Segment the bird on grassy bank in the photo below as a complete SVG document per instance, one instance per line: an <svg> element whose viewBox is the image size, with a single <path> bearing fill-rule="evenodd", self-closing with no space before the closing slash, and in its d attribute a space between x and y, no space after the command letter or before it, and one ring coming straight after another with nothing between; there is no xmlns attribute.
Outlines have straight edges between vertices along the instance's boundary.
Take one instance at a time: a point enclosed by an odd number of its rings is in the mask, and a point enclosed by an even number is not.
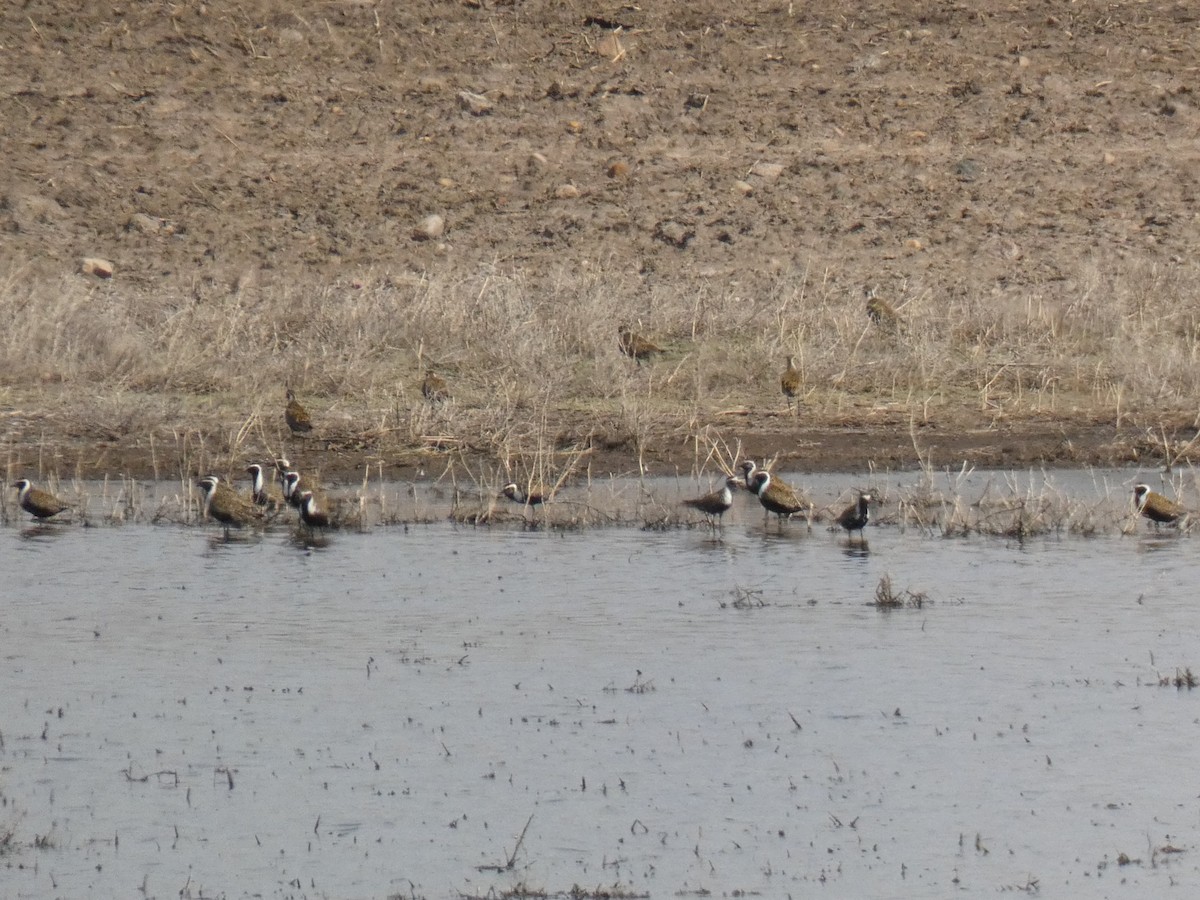
<svg viewBox="0 0 1200 900"><path fill-rule="evenodd" d="M264 511L223 483L218 476L210 475L197 481L197 485L204 494L204 514L225 526L226 532L232 527L238 528L262 522Z"/></svg>
<svg viewBox="0 0 1200 900"><path fill-rule="evenodd" d="M431 370L427 370L421 385L422 395L426 402L432 405L438 405L450 399L450 394L445 379Z"/></svg>
<svg viewBox="0 0 1200 900"><path fill-rule="evenodd" d="M758 496L760 503L767 512L776 514L783 521L798 513L805 511L810 506L792 487L774 477L764 469L754 472L751 490Z"/></svg>
<svg viewBox="0 0 1200 900"><path fill-rule="evenodd" d="M551 492L540 486L530 487L528 491L524 491L514 482L509 482L501 489L501 494L513 502L523 506L533 507L542 505L552 497Z"/></svg>
<svg viewBox="0 0 1200 900"><path fill-rule="evenodd" d="M664 352L662 348L640 335L633 332L628 324L620 324L618 328L618 340L620 349L623 354L633 359L640 365L643 361L651 359L655 354L660 354Z"/></svg>
<svg viewBox="0 0 1200 900"><path fill-rule="evenodd" d="M846 530L850 537L856 529L860 534L860 539L865 540L864 528L869 522L869 509L872 498L872 494L860 492L858 500L843 510L836 520L837 524Z"/></svg>
<svg viewBox="0 0 1200 900"><path fill-rule="evenodd" d="M293 435L302 435L311 431L313 427L311 417L307 410L296 398L293 390L289 386L286 390L286 404L284 412L285 421Z"/></svg>
<svg viewBox="0 0 1200 900"><path fill-rule="evenodd" d="M29 513L35 518L41 520L50 518L66 510L69 506L49 492L33 487L30 480L22 478L13 483L12 487L18 490L18 502L22 509Z"/></svg>
<svg viewBox="0 0 1200 900"><path fill-rule="evenodd" d="M1133 491L1136 510L1142 516L1155 523L1156 527L1160 524L1176 524L1186 517L1186 511L1181 505L1150 489L1148 485L1140 483L1134 486Z"/></svg>
<svg viewBox="0 0 1200 900"><path fill-rule="evenodd" d="M274 509L283 504L282 490L276 490L274 485L266 481L263 467L258 464L252 464L246 467L246 471L252 477L251 499L257 506Z"/></svg>
<svg viewBox="0 0 1200 900"><path fill-rule="evenodd" d="M789 411L794 408L798 414L799 404L797 399L802 386L800 373L794 363L794 355L787 355L787 366L780 377L780 387Z"/></svg>
<svg viewBox="0 0 1200 900"><path fill-rule="evenodd" d="M727 476L721 488L697 498L683 500L682 505L695 509L703 513L714 527L721 527L723 514L730 509L733 503L733 492L739 488L739 482L734 476Z"/></svg>
<svg viewBox="0 0 1200 900"><path fill-rule="evenodd" d="M875 288L869 288L867 292L866 311L871 322L881 329L892 332L898 331L903 323L899 313L888 303L877 295Z"/></svg>

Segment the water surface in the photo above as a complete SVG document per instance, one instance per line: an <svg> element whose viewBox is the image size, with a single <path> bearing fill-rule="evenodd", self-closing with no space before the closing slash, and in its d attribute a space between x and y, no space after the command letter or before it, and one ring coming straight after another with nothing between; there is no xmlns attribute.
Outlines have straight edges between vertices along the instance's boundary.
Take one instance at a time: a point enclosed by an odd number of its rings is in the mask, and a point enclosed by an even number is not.
<svg viewBox="0 0 1200 900"><path fill-rule="evenodd" d="M1200 825L1191 750L1200 738L1200 692L1158 683L1200 663L1195 541L1170 534L1051 536L1021 542L872 526L866 549L823 527L768 526L743 496L720 542L703 529L600 528L569 532L432 525L335 534L324 548L299 547L284 530L225 544L211 528L148 526L0 530L4 690L0 691L0 830L13 832L4 859L6 896L360 897L489 895L522 884L551 892L610 885L654 897L741 891L771 896L932 897L1038 888L1046 895L1145 896L1196 885ZM885 575L896 591L925 596L922 607L882 611L870 605Z"/></svg>

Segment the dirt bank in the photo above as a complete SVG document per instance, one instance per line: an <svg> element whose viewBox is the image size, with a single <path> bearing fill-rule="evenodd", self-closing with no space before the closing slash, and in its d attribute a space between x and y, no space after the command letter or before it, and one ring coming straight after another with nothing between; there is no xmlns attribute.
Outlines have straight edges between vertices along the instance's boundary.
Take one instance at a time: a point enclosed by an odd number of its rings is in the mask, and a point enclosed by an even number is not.
<svg viewBox="0 0 1200 900"><path fill-rule="evenodd" d="M821 301L861 308L863 287L877 284L896 305L912 301L929 323L950 299L969 314L1006 302L1019 308L1034 290L1048 359L1083 294L1104 298L1096 263L1118 260L1156 273L1190 266L1200 165L1194 63L1200 54L1197 14L1190 3L836 3L656 4L320 0L154 4L31 0L0 8L0 116L3 313L10 322L29 314L29 284L100 284L79 262L94 255L114 263L106 300L120 304L170 291L201 305L299 285L367 285L503 271L533 291L552 292L575 272L621 273L620 316L654 320L654 292L666 285L697 295L770 296L785 276L818 287ZM636 433L595 431L584 397L563 397L550 437L588 453L598 471L690 467L696 455L689 437L711 425L755 454L813 470L970 463L1001 466L1145 462L1161 426L1186 445L1195 413L1177 413L1184 387L1127 385L1096 364L1098 409L1053 415L979 415L978 382L912 429L912 413L782 417L761 411L731 416L720 396L683 422L665 415ZM9 467L73 474L163 474L279 450L274 412L260 436L237 434L242 409L225 396L222 416L195 413L195 395L230 388L178 379L134 413L96 414L94 423L49 411L60 392L93 392L102 404L128 387L125 374L79 376L25 364L0 377ZM400 474L443 466L448 456L497 461L495 446L478 446L469 426L437 440L401 440L360 420L290 450L347 477L371 461ZM997 328L985 321L954 324L966 349L985 359ZM1195 343L1200 310L1189 296L1169 334ZM1047 383L1089 365L1035 359ZM71 333L43 335L47 360L80 343ZM139 319L148 341L164 329L173 309ZM319 384L320 404L337 404L340 370ZM775 377L754 376L760 395L776 403ZM794 323L759 322L765 333L800 334ZM1130 420L1121 405L1142 401L1144 412ZM219 371L215 355L197 367Z"/></svg>

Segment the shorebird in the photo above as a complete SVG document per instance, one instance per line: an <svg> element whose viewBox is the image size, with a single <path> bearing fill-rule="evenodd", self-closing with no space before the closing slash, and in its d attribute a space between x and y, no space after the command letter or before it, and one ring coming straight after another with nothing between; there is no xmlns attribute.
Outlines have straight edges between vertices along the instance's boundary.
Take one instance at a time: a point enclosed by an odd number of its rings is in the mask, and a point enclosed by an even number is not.
<svg viewBox="0 0 1200 900"><path fill-rule="evenodd" d="M634 333L627 324L623 324L618 327L618 340L621 351L624 355L634 359L640 365L642 361L649 359L655 354L660 354L664 352L662 348L638 334Z"/></svg>
<svg viewBox="0 0 1200 900"><path fill-rule="evenodd" d="M869 288L867 292L866 312L869 318L875 325L883 329L894 332L900 327L901 321L899 313L883 299L877 296L875 288Z"/></svg>
<svg viewBox="0 0 1200 900"><path fill-rule="evenodd" d="M739 465L742 471L746 489L755 493L755 488L753 482L754 476L758 470L756 463L750 459L746 459Z"/></svg>
<svg viewBox="0 0 1200 900"><path fill-rule="evenodd" d="M789 411L793 409L793 400L795 410L798 414L799 404L797 399L802 386L800 373L794 363L794 356L788 355L786 368L780 376L780 387Z"/></svg>
<svg viewBox="0 0 1200 900"><path fill-rule="evenodd" d="M299 472L292 470L287 470L282 477L283 486L282 490L284 499L287 504L298 509L300 504L300 497L301 491L298 489L301 478Z"/></svg>
<svg viewBox="0 0 1200 900"><path fill-rule="evenodd" d="M197 481L197 485L205 494L204 509L205 514L225 526L226 533L230 527L240 527L262 521L264 512L248 500L223 483L218 476L210 475Z"/></svg>
<svg viewBox="0 0 1200 900"><path fill-rule="evenodd" d="M723 514L731 508L733 501L733 492L739 488L740 483L734 476L727 476L723 486L719 489L697 498L683 500L682 505L695 509L703 513L712 525L716 527L721 527Z"/></svg>
<svg viewBox="0 0 1200 900"><path fill-rule="evenodd" d="M281 493L286 501L286 483L285 478L286 474L291 468L291 462L286 458L281 457L274 460L275 479L279 485Z"/></svg>
<svg viewBox="0 0 1200 900"><path fill-rule="evenodd" d="M844 509L837 519L837 524L846 530L849 536L856 530L860 532L860 539L865 540L864 529L869 521L869 506L872 500L872 495L868 493L860 493L857 501Z"/></svg>
<svg viewBox="0 0 1200 900"><path fill-rule="evenodd" d="M311 418L307 410L296 398L293 390L289 386L286 390L286 397L287 401L284 412L285 420L293 435L300 435L310 432L313 427Z"/></svg>
<svg viewBox="0 0 1200 900"><path fill-rule="evenodd" d="M304 492L309 492L313 494L316 507L320 509L325 509L329 506L326 494L317 480L307 476L302 478L301 474L295 470L288 470L284 475L283 497L286 504L300 511Z"/></svg>
<svg viewBox="0 0 1200 900"><path fill-rule="evenodd" d="M310 528L329 528L332 523L329 513L324 509L318 506L318 502L312 491L304 490L300 494L298 507L301 521Z"/></svg>
<svg viewBox="0 0 1200 900"><path fill-rule="evenodd" d="M427 370L421 386L422 395L426 401L432 405L440 404L451 398L445 379L431 370Z"/></svg>
<svg viewBox="0 0 1200 900"><path fill-rule="evenodd" d="M29 480L24 478L16 481L11 485L18 490L18 502L23 509L39 520L50 518L70 507L49 492L33 487Z"/></svg>
<svg viewBox="0 0 1200 900"><path fill-rule="evenodd" d="M305 479L302 487L302 477L297 470L288 470L283 477L283 496L286 503L296 509L300 509L302 498L302 494L306 491L312 492L317 499L318 506L323 504L324 498L317 485L311 484Z"/></svg>
<svg viewBox="0 0 1200 900"><path fill-rule="evenodd" d="M540 486L524 491L514 482L510 482L501 489L501 494L518 505L533 507L541 505L551 499L551 493Z"/></svg>
<svg viewBox="0 0 1200 900"><path fill-rule="evenodd" d="M1177 524L1187 513L1181 505L1150 489L1148 485L1140 483L1133 487L1135 506L1139 514L1155 523L1156 527L1160 524Z"/></svg>
<svg viewBox="0 0 1200 900"><path fill-rule="evenodd" d="M273 484L269 484L265 479L263 467L258 464L252 464L246 467L246 472L250 474L252 479L251 498L256 505L273 509L281 505L283 500L281 491L276 491Z"/></svg>
<svg viewBox="0 0 1200 900"><path fill-rule="evenodd" d="M808 508L808 504L802 499L792 487L783 482L772 477L770 473L764 470L754 472L751 490L758 496L760 503L768 513L775 513L782 521Z"/></svg>

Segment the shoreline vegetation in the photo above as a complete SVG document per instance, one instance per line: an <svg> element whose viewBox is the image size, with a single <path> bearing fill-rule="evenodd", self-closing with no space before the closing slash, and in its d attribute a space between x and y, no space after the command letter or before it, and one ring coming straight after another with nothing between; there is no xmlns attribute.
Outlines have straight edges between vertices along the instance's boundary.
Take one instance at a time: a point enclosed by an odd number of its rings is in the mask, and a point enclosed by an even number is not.
<svg viewBox="0 0 1200 900"><path fill-rule="evenodd" d="M0 392L7 474L11 478L190 478L211 472L240 474L246 464L287 456L329 479L351 484L365 477L444 479L451 471L473 480L561 485L582 476L690 473L698 478L718 474L714 446L776 460L780 471L855 471L976 465L1015 469L1046 465L1133 465L1153 469L1189 466L1198 446L1196 397L1200 397L1200 309L1183 268L1120 264L1091 270L1085 289L1068 303L1032 290L1017 296L942 298L926 293L889 298L887 316L876 315L879 297L850 294L805 271L782 277L767 295L750 297L697 283L642 292L631 315L627 298L635 288L597 270L547 284L495 273L460 280L430 276L240 290L206 295L68 278L53 286L13 271L0 293L10 324L3 341L7 364ZM622 355L616 325L626 323L663 349L646 360ZM292 388L312 418L312 431L293 436L284 420L285 389ZM781 393L780 378L790 354L801 381L794 400ZM421 390L430 372L445 382L438 393Z"/></svg>
<svg viewBox="0 0 1200 900"><path fill-rule="evenodd" d="M627 7L613 20L545 1L439 6L434 29L424 5L265 4L96 7L45 0L0 12L4 33L30 52L7 57L5 176L0 188L1 308L0 436L9 477L186 479L284 455L345 485L381 469L387 478L441 478L464 465L492 480L549 484L591 473L714 474L706 450L717 442L796 471L1102 464L1174 469L1191 461L1200 420L1200 310L1192 232L1197 123L1190 84L1179 72L1179 10L1115 3L1098 26L1086 16L1047 16L1041 5L973 4L915 16L911 4L784 5ZM289 386L312 417L312 431L293 438L282 417ZM617 344L625 324L654 350L631 359ZM785 398L779 380L790 355L798 382Z"/></svg>

